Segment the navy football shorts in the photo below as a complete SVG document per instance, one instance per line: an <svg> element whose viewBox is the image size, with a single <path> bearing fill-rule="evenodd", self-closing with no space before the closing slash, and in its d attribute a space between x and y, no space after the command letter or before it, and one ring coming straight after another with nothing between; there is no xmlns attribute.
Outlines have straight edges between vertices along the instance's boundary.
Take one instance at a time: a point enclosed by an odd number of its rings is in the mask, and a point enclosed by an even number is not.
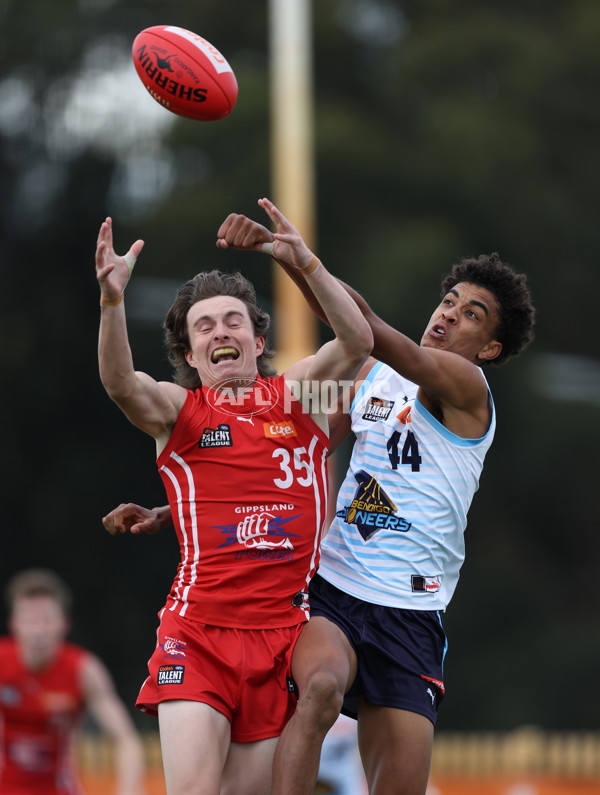
<svg viewBox="0 0 600 795"><path fill-rule="evenodd" d="M342 713L353 718L357 717L359 695L369 704L408 710L425 716L435 725L438 708L444 696L443 664L447 643L439 611L411 610L378 605L360 600L338 589L316 574L310 585L310 617L322 616L336 624L346 635L357 657L357 677L345 697Z"/></svg>

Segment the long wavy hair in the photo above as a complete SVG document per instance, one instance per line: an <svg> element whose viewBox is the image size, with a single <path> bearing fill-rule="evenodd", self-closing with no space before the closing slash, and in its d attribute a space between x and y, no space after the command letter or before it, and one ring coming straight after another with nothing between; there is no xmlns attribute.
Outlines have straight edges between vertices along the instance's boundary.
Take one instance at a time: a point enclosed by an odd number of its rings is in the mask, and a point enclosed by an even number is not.
<svg viewBox="0 0 600 795"><path fill-rule="evenodd" d="M187 318L190 308L198 301L218 296L230 296L241 300L247 308L255 335L265 338L265 348L257 358L257 366L259 374L264 377L274 375L276 371L268 362L275 354L267 345L267 336L270 326L270 315L257 307L255 287L239 272L227 273L216 270L198 273L179 289L174 302L168 311L163 327L165 344L169 361L173 369L175 383L189 389L200 388L202 384L197 370L188 364L185 355L191 348L187 325Z"/></svg>

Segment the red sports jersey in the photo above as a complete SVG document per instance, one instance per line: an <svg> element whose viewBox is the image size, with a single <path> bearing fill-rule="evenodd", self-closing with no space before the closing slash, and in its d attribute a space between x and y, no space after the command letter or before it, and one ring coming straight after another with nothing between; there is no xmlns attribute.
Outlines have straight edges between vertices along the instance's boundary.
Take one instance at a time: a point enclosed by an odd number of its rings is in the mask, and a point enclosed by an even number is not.
<svg viewBox="0 0 600 795"><path fill-rule="evenodd" d="M56 658L44 670L30 671L23 664L14 638L0 638L0 792L5 795L80 795L82 791L75 774L72 759L72 740L84 707L84 699L80 686L80 669L87 655L86 650L65 642Z"/></svg>
<svg viewBox="0 0 600 795"><path fill-rule="evenodd" d="M166 489L181 548L180 564L166 606L181 616L217 626L257 629L290 626L308 619L307 586L318 565L320 544L327 507L327 454L330 441L287 388L283 376L264 379L259 377L253 389L243 399L204 387L188 394L169 440L157 462Z"/></svg>

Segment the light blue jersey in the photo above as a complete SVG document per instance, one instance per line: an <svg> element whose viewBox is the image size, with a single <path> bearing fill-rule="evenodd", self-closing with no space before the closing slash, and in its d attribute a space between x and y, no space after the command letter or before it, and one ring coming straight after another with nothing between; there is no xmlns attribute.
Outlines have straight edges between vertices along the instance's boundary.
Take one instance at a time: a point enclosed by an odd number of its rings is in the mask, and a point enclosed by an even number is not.
<svg viewBox="0 0 600 795"><path fill-rule="evenodd" d="M381 363L376 363L354 398L351 409L352 429L356 438L347 474L338 494L335 517L322 545L319 575L341 590L367 602L408 609L445 610L455 590L464 556L464 534L469 506L477 489L485 455L493 439L495 428L495 412L492 401L492 419L487 433L481 439L464 439L448 431L417 399L418 386Z"/></svg>

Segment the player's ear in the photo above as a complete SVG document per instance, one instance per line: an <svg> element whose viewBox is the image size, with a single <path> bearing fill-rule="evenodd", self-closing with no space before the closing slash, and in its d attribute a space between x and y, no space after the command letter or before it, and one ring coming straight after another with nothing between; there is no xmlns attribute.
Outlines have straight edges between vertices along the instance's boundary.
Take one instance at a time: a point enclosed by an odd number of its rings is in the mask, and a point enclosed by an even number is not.
<svg viewBox="0 0 600 795"><path fill-rule="evenodd" d="M187 362L189 366L195 369L196 369L196 365L194 356L192 351L188 350L187 352L186 350L185 357Z"/></svg>
<svg viewBox="0 0 600 795"><path fill-rule="evenodd" d="M484 361L490 361L498 357L502 350L502 343L496 340L492 340L486 344L482 350L480 350L477 356L478 359Z"/></svg>
<svg viewBox="0 0 600 795"><path fill-rule="evenodd" d="M264 337L260 336L255 338L255 345L256 357L260 356L263 352L265 347L265 341Z"/></svg>

